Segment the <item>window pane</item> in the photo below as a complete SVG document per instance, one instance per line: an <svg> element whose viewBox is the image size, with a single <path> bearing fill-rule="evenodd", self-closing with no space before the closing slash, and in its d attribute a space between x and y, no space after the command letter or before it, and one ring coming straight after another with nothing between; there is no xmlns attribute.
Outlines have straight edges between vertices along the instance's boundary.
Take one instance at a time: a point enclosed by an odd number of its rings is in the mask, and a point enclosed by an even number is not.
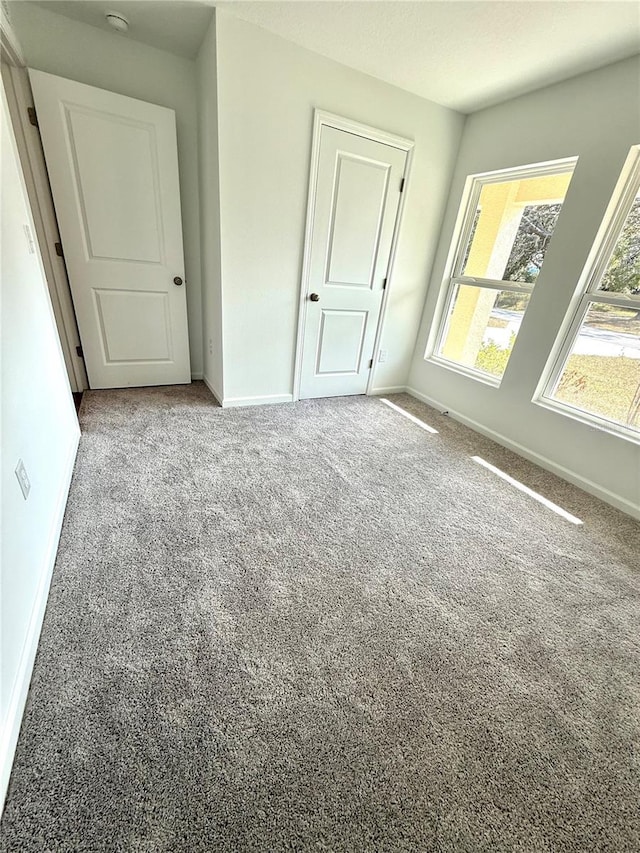
<svg viewBox="0 0 640 853"><path fill-rule="evenodd" d="M467 285L457 285L446 328L445 335L439 354L446 359L497 377L503 375L530 297L528 293L523 294Z"/></svg>
<svg viewBox="0 0 640 853"><path fill-rule="evenodd" d="M572 174L571 170L560 174L485 184L482 188L471 234L462 265L462 275L490 279L534 283L540 270L565 197Z"/></svg>
<svg viewBox="0 0 640 853"><path fill-rule="evenodd" d="M578 409L597 415L640 432L640 305L635 309L598 303L592 303L579 331L552 397Z"/></svg>
<svg viewBox="0 0 640 853"><path fill-rule="evenodd" d="M635 199L624 225L600 285L600 290L629 294L640 294L640 191Z"/></svg>

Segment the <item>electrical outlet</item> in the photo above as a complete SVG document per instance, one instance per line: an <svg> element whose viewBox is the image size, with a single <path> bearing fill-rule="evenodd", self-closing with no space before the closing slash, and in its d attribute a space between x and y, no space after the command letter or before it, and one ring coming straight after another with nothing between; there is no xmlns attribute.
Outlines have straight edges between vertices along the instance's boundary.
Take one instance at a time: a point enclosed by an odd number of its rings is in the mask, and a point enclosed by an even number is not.
<svg viewBox="0 0 640 853"><path fill-rule="evenodd" d="M385 349L380 349L379 351L379 355L378 359L379 363L382 363L387 362L388 358L388 351Z"/></svg>
<svg viewBox="0 0 640 853"><path fill-rule="evenodd" d="M15 472L17 478L25 500L28 498L31 486L23 460L19 459L16 467Z"/></svg>

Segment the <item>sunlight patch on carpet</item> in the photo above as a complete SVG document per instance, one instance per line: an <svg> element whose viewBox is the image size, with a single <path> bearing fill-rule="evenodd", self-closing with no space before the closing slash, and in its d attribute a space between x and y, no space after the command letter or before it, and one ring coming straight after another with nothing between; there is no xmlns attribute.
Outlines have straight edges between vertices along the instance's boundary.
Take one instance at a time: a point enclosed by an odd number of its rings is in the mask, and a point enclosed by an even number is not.
<svg viewBox="0 0 640 853"><path fill-rule="evenodd" d="M438 434L438 430L437 430L418 418L392 402L385 398L380 398L380 402L381 402L399 413L426 431L433 434Z"/></svg>
<svg viewBox="0 0 640 853"><path fill-rule="evenodd" d="M498 476L520 491L526 494L575 525L582 525L583 521L556 504L541 495L496 467L492 465L482 458L478 456L471 456L472 460Z"/></svg>

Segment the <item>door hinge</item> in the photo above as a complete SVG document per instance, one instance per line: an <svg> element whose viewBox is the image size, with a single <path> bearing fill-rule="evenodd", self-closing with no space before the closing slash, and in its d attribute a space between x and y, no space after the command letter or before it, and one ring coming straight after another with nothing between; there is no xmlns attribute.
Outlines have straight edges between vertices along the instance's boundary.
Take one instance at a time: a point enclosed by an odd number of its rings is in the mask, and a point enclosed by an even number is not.
<svg viewBox="0 0 640 853"><path fill-rule="evenodd" d="M79 346L76 346L76 351L77 355L81 358L84 358L83 349L81 345L77 345Z"/></svg>
<svg viewBox="0 0 640 853"><path fill-rule="evenodd" d="M385 290L387 286L387 283L388 279L386 278L383 279L383 284L382 289Z"/></svg>
<svg viewBox="0 0 640 853"><path fill-rule="evenodd" d="M373 358L369 360L368 368L371 369L373 366Z"/></svg>
<svg viewBox="0 0 640 853"><path fill-rule="evenodd" d="M64 257L64 254L62 244L59 242L55 242L55 247L56 255L60 257Z"/></svg>
<svg viewBox="0 0 640 853"><path fill-rule="evenodd" d="M39 126L36 111L34 107L28 107L27 112L30 124L39 129Z"/></svg>
<svg viewBox="0 0 640 853"><path fill-rule="evenodd" d="M400 184L400 188L399 192L402 193L404 189L405 183L405 179L404 176L401 180Z"/></svg>

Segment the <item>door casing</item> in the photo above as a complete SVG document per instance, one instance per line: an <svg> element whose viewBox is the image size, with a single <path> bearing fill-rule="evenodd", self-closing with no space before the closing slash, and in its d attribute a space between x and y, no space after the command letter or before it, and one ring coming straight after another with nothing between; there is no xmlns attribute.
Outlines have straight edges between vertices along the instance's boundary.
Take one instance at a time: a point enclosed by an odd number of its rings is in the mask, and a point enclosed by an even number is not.
<svg viewBox="0 0 640 853"><path fill-rule="evenodd" d="M77 350L80 341L64 259L57 254L55 247L61 242L38 129L31 125L27 110L34 107L24 56L3 10L0 10L0 37L2 45L2 80L8 104L35 227L36 236L45 270L47 284L71 389L78 393L89 387L84 362Z"/></svg>
<svg viewBox="0 0 640 853"><path fill-rule="evenodd" d="M383 294L374 343L374 354L379 350L390 293L393 282L393 273L397 246L409 181L413 157L414 141L404 138L356 121L321 110L315 109L314 114L311 160L302 271L299 298L299 307L293 389L293 401L300 400L300 394L304 335L310 285L310 261L319 165L321 135L323 127L330 127L394 147L406 152L407 156L404 178L404 186L396 218L391 246L387 284ZM373 366L370 370L365 394L371 394L374 383L377 360L374 356Z"/></svg>

